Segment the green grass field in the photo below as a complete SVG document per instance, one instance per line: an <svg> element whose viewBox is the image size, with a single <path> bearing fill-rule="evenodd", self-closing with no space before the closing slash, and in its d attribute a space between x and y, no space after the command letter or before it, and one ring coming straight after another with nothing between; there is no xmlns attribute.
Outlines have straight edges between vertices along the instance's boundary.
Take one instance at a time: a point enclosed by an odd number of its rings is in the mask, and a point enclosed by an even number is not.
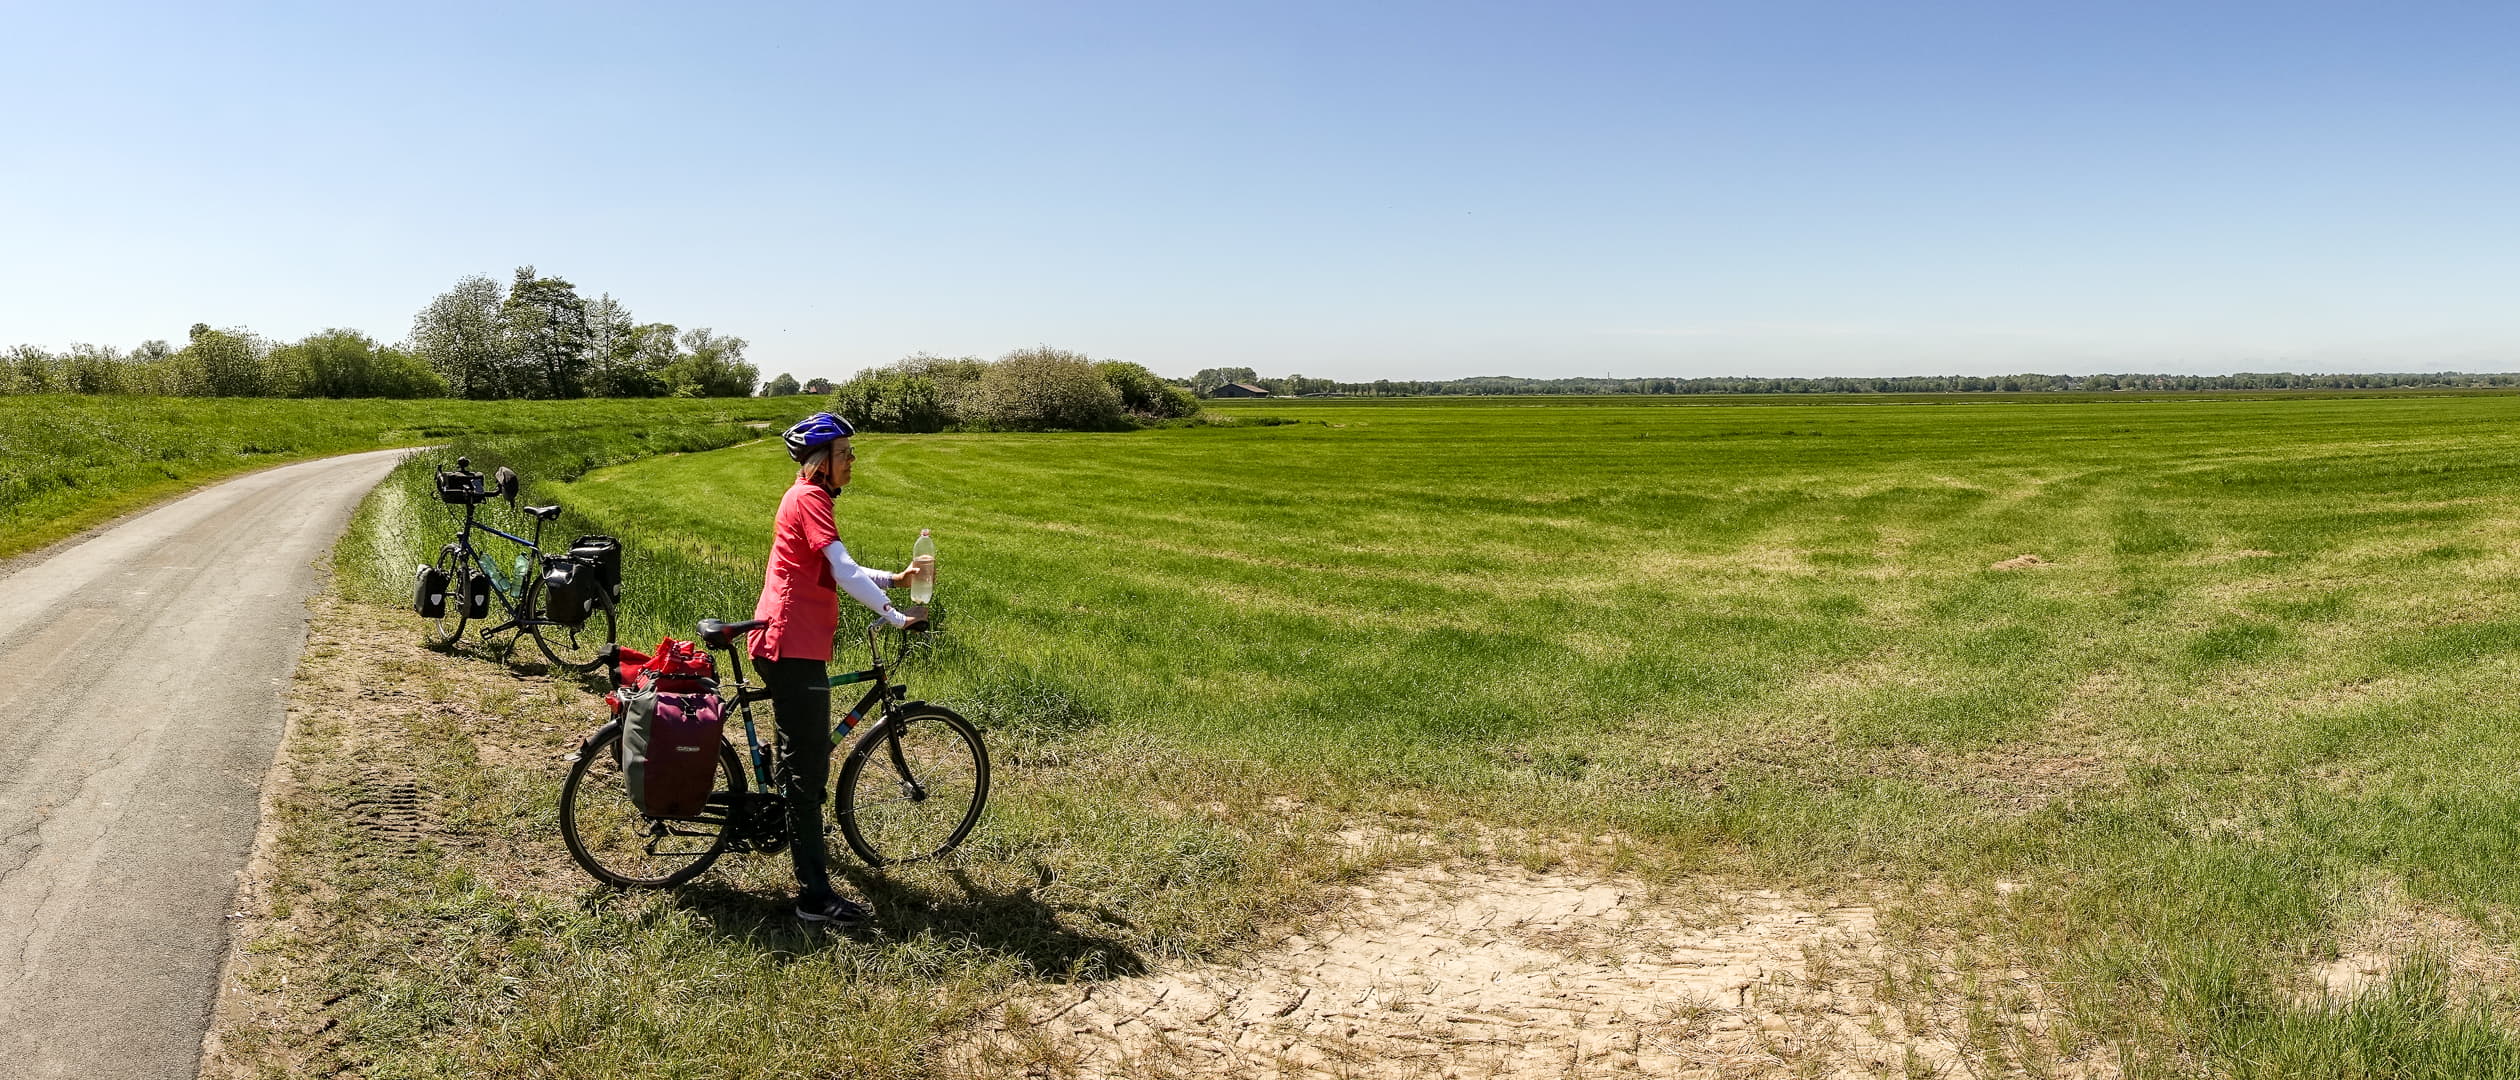
<svg viewBox="0 0 2520 1080"><path fill-rule="evenodd" d="M2116 1043L2139 1075L2520 1075L2511 985L2457 964L2460 944L2508 957L2520 903L2520 736L2505 702L2520 644L2520 396L1917 402L1495 401L1253 403L1227 413L1302 422L1097 435L865 436L839 524L862 562L896 566L921 526L938 535L949 634L918 689L983 721L1006 766L993 814L959 879L905 874L877 899L931 913L1020 894L1029 915L904 916L887 941L826 946L709 932L714 912L775 903L782 868L761 860L711 900L605 900L564 921L572 933L618 943L623 912L640 912L637 957L592 947L536 962L540 1026L460 1033L488 1065L532 1061L548 1075L593 1075L631 1059L740 1061L740 1026L676 1029L570 1012L570 980L616 987L660 954L674 961L629 1012L739 1016L787 1000L815 1030L848 1030L856 1074L915 1074L922 1039L959 1021L991 987L1208 954L1319 902L1319 887L1394 855L1334 850L1325 835L1361 818L1467 837L1527 860L1587 859L1655 878L1709 877L1879 897L1911 944L2032 970L2068 1016L2052 1050ZM751 613L769 516L791 468L773 443L600 469L544 492L631 544L631 640ZM2342 1007L2304 1001L2302 981L2390 895L2465 929L2378 991ZM519 833L550 810L536 780L488 817ZM713 996L693 989L727 973L754 989Z"/></svg>
<svg viewBox="0 0 2520 1080"><path fill-rule="evenodd" d="M501 402L205 398L155 398L95 395L9 396L0 410L0 559L42 546L92 525L218 479L278 463L359 450L438 443L458 437L752 420L795 413L794 403L761 400Z"/></svg>

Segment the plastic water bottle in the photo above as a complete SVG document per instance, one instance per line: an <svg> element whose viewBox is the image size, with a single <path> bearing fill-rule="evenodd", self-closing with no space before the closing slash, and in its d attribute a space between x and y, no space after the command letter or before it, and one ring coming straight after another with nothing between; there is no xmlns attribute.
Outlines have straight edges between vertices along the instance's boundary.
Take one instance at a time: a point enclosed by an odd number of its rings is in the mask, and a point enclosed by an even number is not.
<svg viewBox="0 0 2520 1080"><path fill-rule="evenodd" d="M936 548L929 530L923 528L913 546L913 565L922 571L910 586L910 599L915 604L927 604L933 595Z"/></svg>
<svg viewBox="0 0 2520 1080"><path fill-rule="evenodd" d="M503 596L511 596L515 594L506 570L499 559L492 557L480 559L480 566L488 578L493 589Z"/></svg>

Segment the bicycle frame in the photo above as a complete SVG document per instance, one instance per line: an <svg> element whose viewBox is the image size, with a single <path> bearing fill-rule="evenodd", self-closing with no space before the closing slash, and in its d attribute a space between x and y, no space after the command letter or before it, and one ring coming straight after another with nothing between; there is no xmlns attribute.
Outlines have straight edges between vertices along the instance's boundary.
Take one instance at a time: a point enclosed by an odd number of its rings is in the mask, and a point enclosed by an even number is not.
<svg viewBox="0 0 2520 1080"><path fill-rule="evenodd" d="M835 754L873 710L886 703L900 701L907 697L908 686L893 681L876 643L876 624L869 624L868 635L872 665L866 669L828 677L827 685L833 689L865 682L874 683L854 706L838 718L832 733ZM750 685L745 678L740 647L726 651L737 689L732 701L742 716L754 774L761 791L778 792L767 746L760 737L750 703L771 699L768 687ZM888 749L897 771L914 787L918 786L896 740Z"/></svg>
<svg viewBox="0 0 2520 1080"><path fill-rule="evenodd" d="M529 619L524 613L530 609L530 598L541 587L541 572L550 557L539 548L539 537L546 522L536 516L532 540L520 537L478 520L476 516L477 504L466 503L464 521L454 542L458 552L458 561L467 559L486 568L489 560L470 542L474 529L490 533L516 544L533 554L532 571L517 583L516 596L512 599L495 587L490 591L493 597L509 616L508 622L480 631L480 637L485 641L494 634L522 629L530 623L551 623L545 619Z"/></svg>

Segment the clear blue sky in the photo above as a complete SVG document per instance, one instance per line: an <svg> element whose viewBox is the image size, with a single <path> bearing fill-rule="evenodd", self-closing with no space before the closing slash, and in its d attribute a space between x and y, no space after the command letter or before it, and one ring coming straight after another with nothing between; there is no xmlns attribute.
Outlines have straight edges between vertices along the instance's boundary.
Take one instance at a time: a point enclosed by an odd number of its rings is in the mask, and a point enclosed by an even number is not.
<svg viewBox="0 0 2520 1080"><path fill-rule="evenodd" d="M137 343L203 321L289 338L337 324L398 340L416 310L460 276L534 264L655 319L746 336L763 371L836 376L915 351L988 354L1044 342L1180 373L1222 364L1333 377L2520 369L2520 4L2248 3L1287 3L735 5L0 4L0 344Z"/></svg>

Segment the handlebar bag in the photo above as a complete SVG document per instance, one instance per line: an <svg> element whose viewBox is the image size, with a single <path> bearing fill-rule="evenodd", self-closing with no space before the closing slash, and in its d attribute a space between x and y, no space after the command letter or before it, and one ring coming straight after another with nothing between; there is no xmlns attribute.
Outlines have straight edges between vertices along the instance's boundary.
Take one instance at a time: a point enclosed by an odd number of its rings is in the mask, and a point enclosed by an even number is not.
<svg viewBox="0 0 2520 1080"><path fill-rule="evenodd" d="M431 565L423 564L417 568L413 606L416 613L426 618L438 618L443 615L448 597L449 576L446 571Z"/></svg>
<svg viewBox="0 0 2520 1080"><path fill-rule="evenodd" d="M484 489L482 475L471 472L439 472L436 480L439 497L446 503L458 505L477 504L486 500L488 496Z"/></svg>
<svg viewBox="0 0 2520 1080"><path fill-rule="evenodd" d="M644 814L653 818L686 819L701 816L715 783L723 725L723 700L715 693L670 693L643 686L620 692L622 708L622 767L633 804Z"/></svg>

